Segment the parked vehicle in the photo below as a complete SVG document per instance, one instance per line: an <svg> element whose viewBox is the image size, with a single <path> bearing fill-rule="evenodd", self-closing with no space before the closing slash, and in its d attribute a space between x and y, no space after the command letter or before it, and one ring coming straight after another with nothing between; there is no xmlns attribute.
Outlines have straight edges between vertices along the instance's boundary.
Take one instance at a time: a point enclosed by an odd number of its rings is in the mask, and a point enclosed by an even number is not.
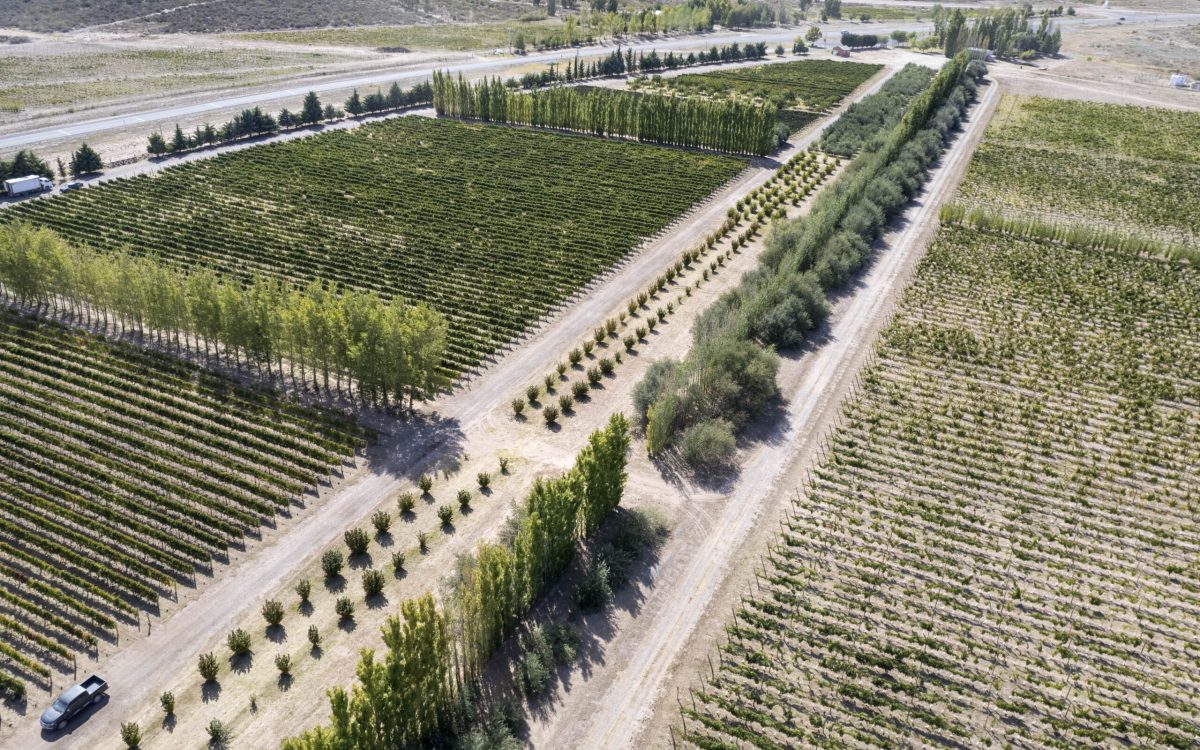
<svg viewBox="0 0 1200 750"><path fill-rule="evenodd" d="M84 187L84 183L79 180L74 180L65 184L61 187L61 191L64 192L77 189Z"/></svg>
<svg viewBox="0 0 1200 750"><path fill-rule="evenodd" d="M97 675L91 675L82 682L64 691L52 705L41 715L40 724L44 730L62 730L70 720L86 707L98 701L107 692L107 682Z"/></svg>
<svg viewBox="0 0 1200 750"><path fill-rule="evenodd" d="M18 196L36 192L45 192L53 189L53 182L46 178L35 175L30 175L25 177L6 179L3 184L4 188L4 193L11 196Z"/></svg>

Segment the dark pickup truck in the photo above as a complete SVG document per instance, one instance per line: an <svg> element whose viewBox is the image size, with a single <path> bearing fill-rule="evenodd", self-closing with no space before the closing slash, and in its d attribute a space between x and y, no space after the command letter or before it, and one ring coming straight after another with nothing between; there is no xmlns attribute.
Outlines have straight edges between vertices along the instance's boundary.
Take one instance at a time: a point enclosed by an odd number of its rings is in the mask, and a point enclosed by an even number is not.
<svg viewBox="0 0 1200 750"><path fill-rule="evenodd" d="M64 691L53 704L41 715L40 724L44 730L59 730L65 727L69 720L85 708L99 700L106 692L108 687L106 681L96 675L91 675L82 682Z"/></svg>

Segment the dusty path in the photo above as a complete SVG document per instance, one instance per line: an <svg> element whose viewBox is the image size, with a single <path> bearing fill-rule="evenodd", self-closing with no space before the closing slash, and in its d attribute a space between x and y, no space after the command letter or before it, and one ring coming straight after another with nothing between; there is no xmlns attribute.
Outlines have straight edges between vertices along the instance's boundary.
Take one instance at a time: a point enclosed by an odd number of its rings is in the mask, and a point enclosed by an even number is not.
<svg viewBox="0 0 1200 750"><path fill-rule="evenodd" d="M645 247L568 302L561 311L474 382L431 405L430 413L422 421L399 425L377 453L384 455L338 490L251 547L177 611L162 620L155 620L150 635L137 638L97 664L81 665L81 671L99 669L112 686L110 700L103 709L57 738L43 738L36 724L36 711L30 710L4 746L24 749L41 747L56 739L67 747L92 747L117 734L118 725L150 702L179 675L187 673L194 684L196 652L211 648L248 616L254 617L259 602L284 588L297 571L313 564L316 556L348 527L361 526L380 503L411 487L415 475L441 459L458 460L466 447L476 452L476 439L506 417L508 401L540 376L609 315L708 232L723 222L727 211L744 193L771 178L778 161L759 160ZM439 555L441 573L445 573L456 551L465 551L483 534L496 531L503 508L480 513L470 533L457 534ZM587 408L604 415L627 404L627 394L615 388ZM575 446L562 434L537 450L570 458ZM887 68L850 98L854 100L877 89L894 72ZM782 160L808 145L819 135L815 130L778 156ZM433 586L439 572L411 578L405 585ZM342 684L351 681L350 662L339 663ZM358 644L350 641L349 660Z"/></svg>
<svg viewBox="0 0 1200 750"><path fill-rule="evenodd" d="M722 501L715 518L695 520L707 528L681 532L662 557L652 591L637 617L613 626L618 632L605 649L619 656L581 682L544 723L534 726L530 735L535 748L627 748L643 745L647 734L652 746L664 747L666 728L672 721L675 692L663 690L679 680L686 686L690 667L703 662L712 638L726 618L726 600L717 594L736 592L745 581L740 569L753 562L754 552L775 527L774 519L833 422L874 339L937 226L937 207L954 191L997 100L998 85L988 86L966 126L928 183L917 205L907 213L908 226L891 237L853 293L836 305L825 342L790 363L783 377L790 402L775 431L743 466L737 485Z"/></svg>

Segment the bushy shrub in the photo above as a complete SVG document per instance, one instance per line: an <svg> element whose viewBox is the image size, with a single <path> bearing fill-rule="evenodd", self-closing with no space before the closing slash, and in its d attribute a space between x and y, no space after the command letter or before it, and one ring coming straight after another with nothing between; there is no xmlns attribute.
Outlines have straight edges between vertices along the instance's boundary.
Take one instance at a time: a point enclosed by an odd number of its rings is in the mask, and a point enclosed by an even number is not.
<svg viewBox="0 0 1200 750"><path fill-rule="evenodd" d="M321 562L321 566L324 573L327 578L334 578L339 576L344 565L344 558L341 552L337 550L328 550L322 555Z"/></svg>
<svg viewBox="0 0 1200 750"><path fill-rule="evenodd" d="M307 638L311 645L311 646L315 647L319 646L322 640L317 626L314 624L309 626L307 633Z"/></svg>
<svg viewBox="0 0 1200 750"><path fill-rule="evenodd" d="M370 542L370 536L364 529L358 528L353 528L344 532L343 539L351 555L354 556L365 554Z"/></svg>
<svg viewBox="0 0 1200 750"><path fill-rule="evenodd" d="M477 475L477 484L482 489L486 489L489 487L492 477L489 472L479 472Z"/></svg>
<svg viewBox="0 0 1200 750"><path fill-rule="evenodd" d="M233 654L239 656L248 653L251 648L251 638L250 634L239 628L231 632L227 637L227 646Z"/></svg>
<svg viewBox="0 0 1200 750"><path fill-rule="evenodd" d="M136 722L120 723L120 736L122 741L129 750L135 750L139 747L142 737L139 725Z"/></svg>
<svg viewBox="0 0 1200 750"><path fill-rule="evenodd" d="M557 407L553 406L547 406L542 410L544 420L547 425L554 424L557 420L559 416L559 411Z"/></svg>
<svg viewBox="0 0 1200 750"><path fill-rule="evenodd" d="M378 535L384 535L389 531L392 521L390 514L385 511L381 510L373 513L370 520Z"/></svg>
<svg viewBox="0 0 1200 750"><path fill-rule="evenodd" d="M442 525L447 526L451 525L454 517L454 512L452 507L448 505L441 505L437 511L437 515Z"/></svg>
<svg viewBox="0 0 1200 750"><path fill-rule="evenodd" d="M594 612L605 606L612 599L612 590L609 575L609 566L606 560L599 558L589 565L577 591L576 598L577 604L583 612Z"/></svg>
<svg viewBox="0 0 1200 750"><path fill-rule="evenodd" d="M460 506L464 511L469 509L471 501L471 493L467 490L463 489L458 491L457 496L457 500Z"/></svg>
<svg viewBox="0 0 1200 750"><path fill-rule="evenodd" d="M564 394L559 397L559 407L564 414L570 413L574 404L574 400L572 396L568 394Z"/></svg>
<svg viewBox="0 0 1200 750"><path fill-rule="evenodd" d="M526 391L526 398L531 404L537 402L540 395L540 391L539 387L535 385L530 385Z"/></svg>
<svg viewBox="0 0 1200 750"><path fill-rule="evenodd" d="M302 603L308 602L311 592L311 582L306 578L299 581L296 585L294 591L299 596Z"/></svg>
<svg viewBox="0 0 1200 750"><path fill-rule="evenodd" d="M391 559L392 565L394 572L398 573L404 570L406 559L405 552L393 552Z"/></svg>
<svg viewBox="0 0 1200 750"><path fill-rule="evenodd" d="M219 665L214 654L210 652L200 656L198 660L198 670L203 679L207 682L214 681L218 675Z"/></svg>
<svg viewBox="0 0 1200 750"><path fill-rule="evenodd" d="M411 492L400 493L397 499L397 505L398 509L401 514L408 514L414 511L416 500L415 496Z"/></svg>
<svg viewBox="0 0 1200 750"><path fill-rule="evenodd" d="M354 612L354 605L349 597L339 597L335 604L335 613L342 619L352 619Z"/></svg>
<svg viewBox="0 0 1200 750"><path fill-rule="evenodd" d="M424 495L428 495L433 485L433 481L432 477L426 474L422 474L418 481L418 486Z"/></svg>
<svg viewBox="0 0 1200 750"><path fill-rule="evenodd" d="M577 381L572 384L572 395L577 399L584 398L588 394L590 387L586 381Z"/></svg>
<svg viewBox="0 0 1200 750"><path fill-rule="evenodd" d="M267 600L262 606L261 611L262 615L269 626L276 626L280 624L284 616L284 607L278 600Z"/></svg>
<svg viewBox="0 0 1200 750"><path fill-rule="evenodd" d="M281 675L286 676L290 675L291 665L291 657L287 654L282 653L275 656L274 663L277 669Z"/></svg>
<svg viewBox="0 0 1200 750"><path fill-rule="evenodd" d="M736 441L729 423L715 420L701 422L691 426L684 431L679 440L680 455L689 466L697 470L718 470L728 467L733 461L736 451Z"/></svg>
<svg viewBox="0 0 1200 750"><path fill-rule="evenodd" d="M160 706L166 716L170 716L174 714L175 704L175 697L171 691L165 691L160 696Z"/></svg>
<svg viewBox="0 0 1200 750"><path fill-rule="evenodd" d="M209 743L211 750L224 750L228 745L232 738L232 731L219 720L214 718L209 723L205 729L209 737Z"/></svg>
<svg viewBox="0 0 1200 750"><path fill-rule="evenodd" d="M368 569L362 573L362 586L365 598L369 599L382 593L385 585L385 577L381 571L374 569Z"/></svg>

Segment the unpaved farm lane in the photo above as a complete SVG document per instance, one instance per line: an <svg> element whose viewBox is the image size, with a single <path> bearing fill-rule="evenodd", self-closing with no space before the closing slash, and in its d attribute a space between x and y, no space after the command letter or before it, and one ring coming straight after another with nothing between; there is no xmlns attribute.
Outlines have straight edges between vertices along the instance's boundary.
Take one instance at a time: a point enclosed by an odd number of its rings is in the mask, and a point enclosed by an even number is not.
<svg viewBox="0 0 1200 750"><path fill-rule="evenodd" d="M581 684L556 711L565 721L552 721L534 737L536 747L632 748L658 706L669 711L671 699L663 690L678 658L686 655L692 635L706 613L716 621L724 621L725 611L710 612L711 604L752 530L764 522L769 501L790 494L795 470L812 454L837 412L905 280L921 257L936 226L938 206L952 194L997 100L997 84L986 88L966 125L927 184L918 204L906 214L910 224L890 240L845 305L834 311L828 343L805 356L804 375L789 395L788 407L776 433L744 464L738 485L727 497L720 515L698 543L677 546L671 554L689 558L682 566L664 557L658 569L683 571L677 580L657 579L635 625L617 635L607 646L617 673L610 676L602 696ZM587 712L573 711L570 704L586 701ZM578 721L587 714L591 721Z"/></svg>

